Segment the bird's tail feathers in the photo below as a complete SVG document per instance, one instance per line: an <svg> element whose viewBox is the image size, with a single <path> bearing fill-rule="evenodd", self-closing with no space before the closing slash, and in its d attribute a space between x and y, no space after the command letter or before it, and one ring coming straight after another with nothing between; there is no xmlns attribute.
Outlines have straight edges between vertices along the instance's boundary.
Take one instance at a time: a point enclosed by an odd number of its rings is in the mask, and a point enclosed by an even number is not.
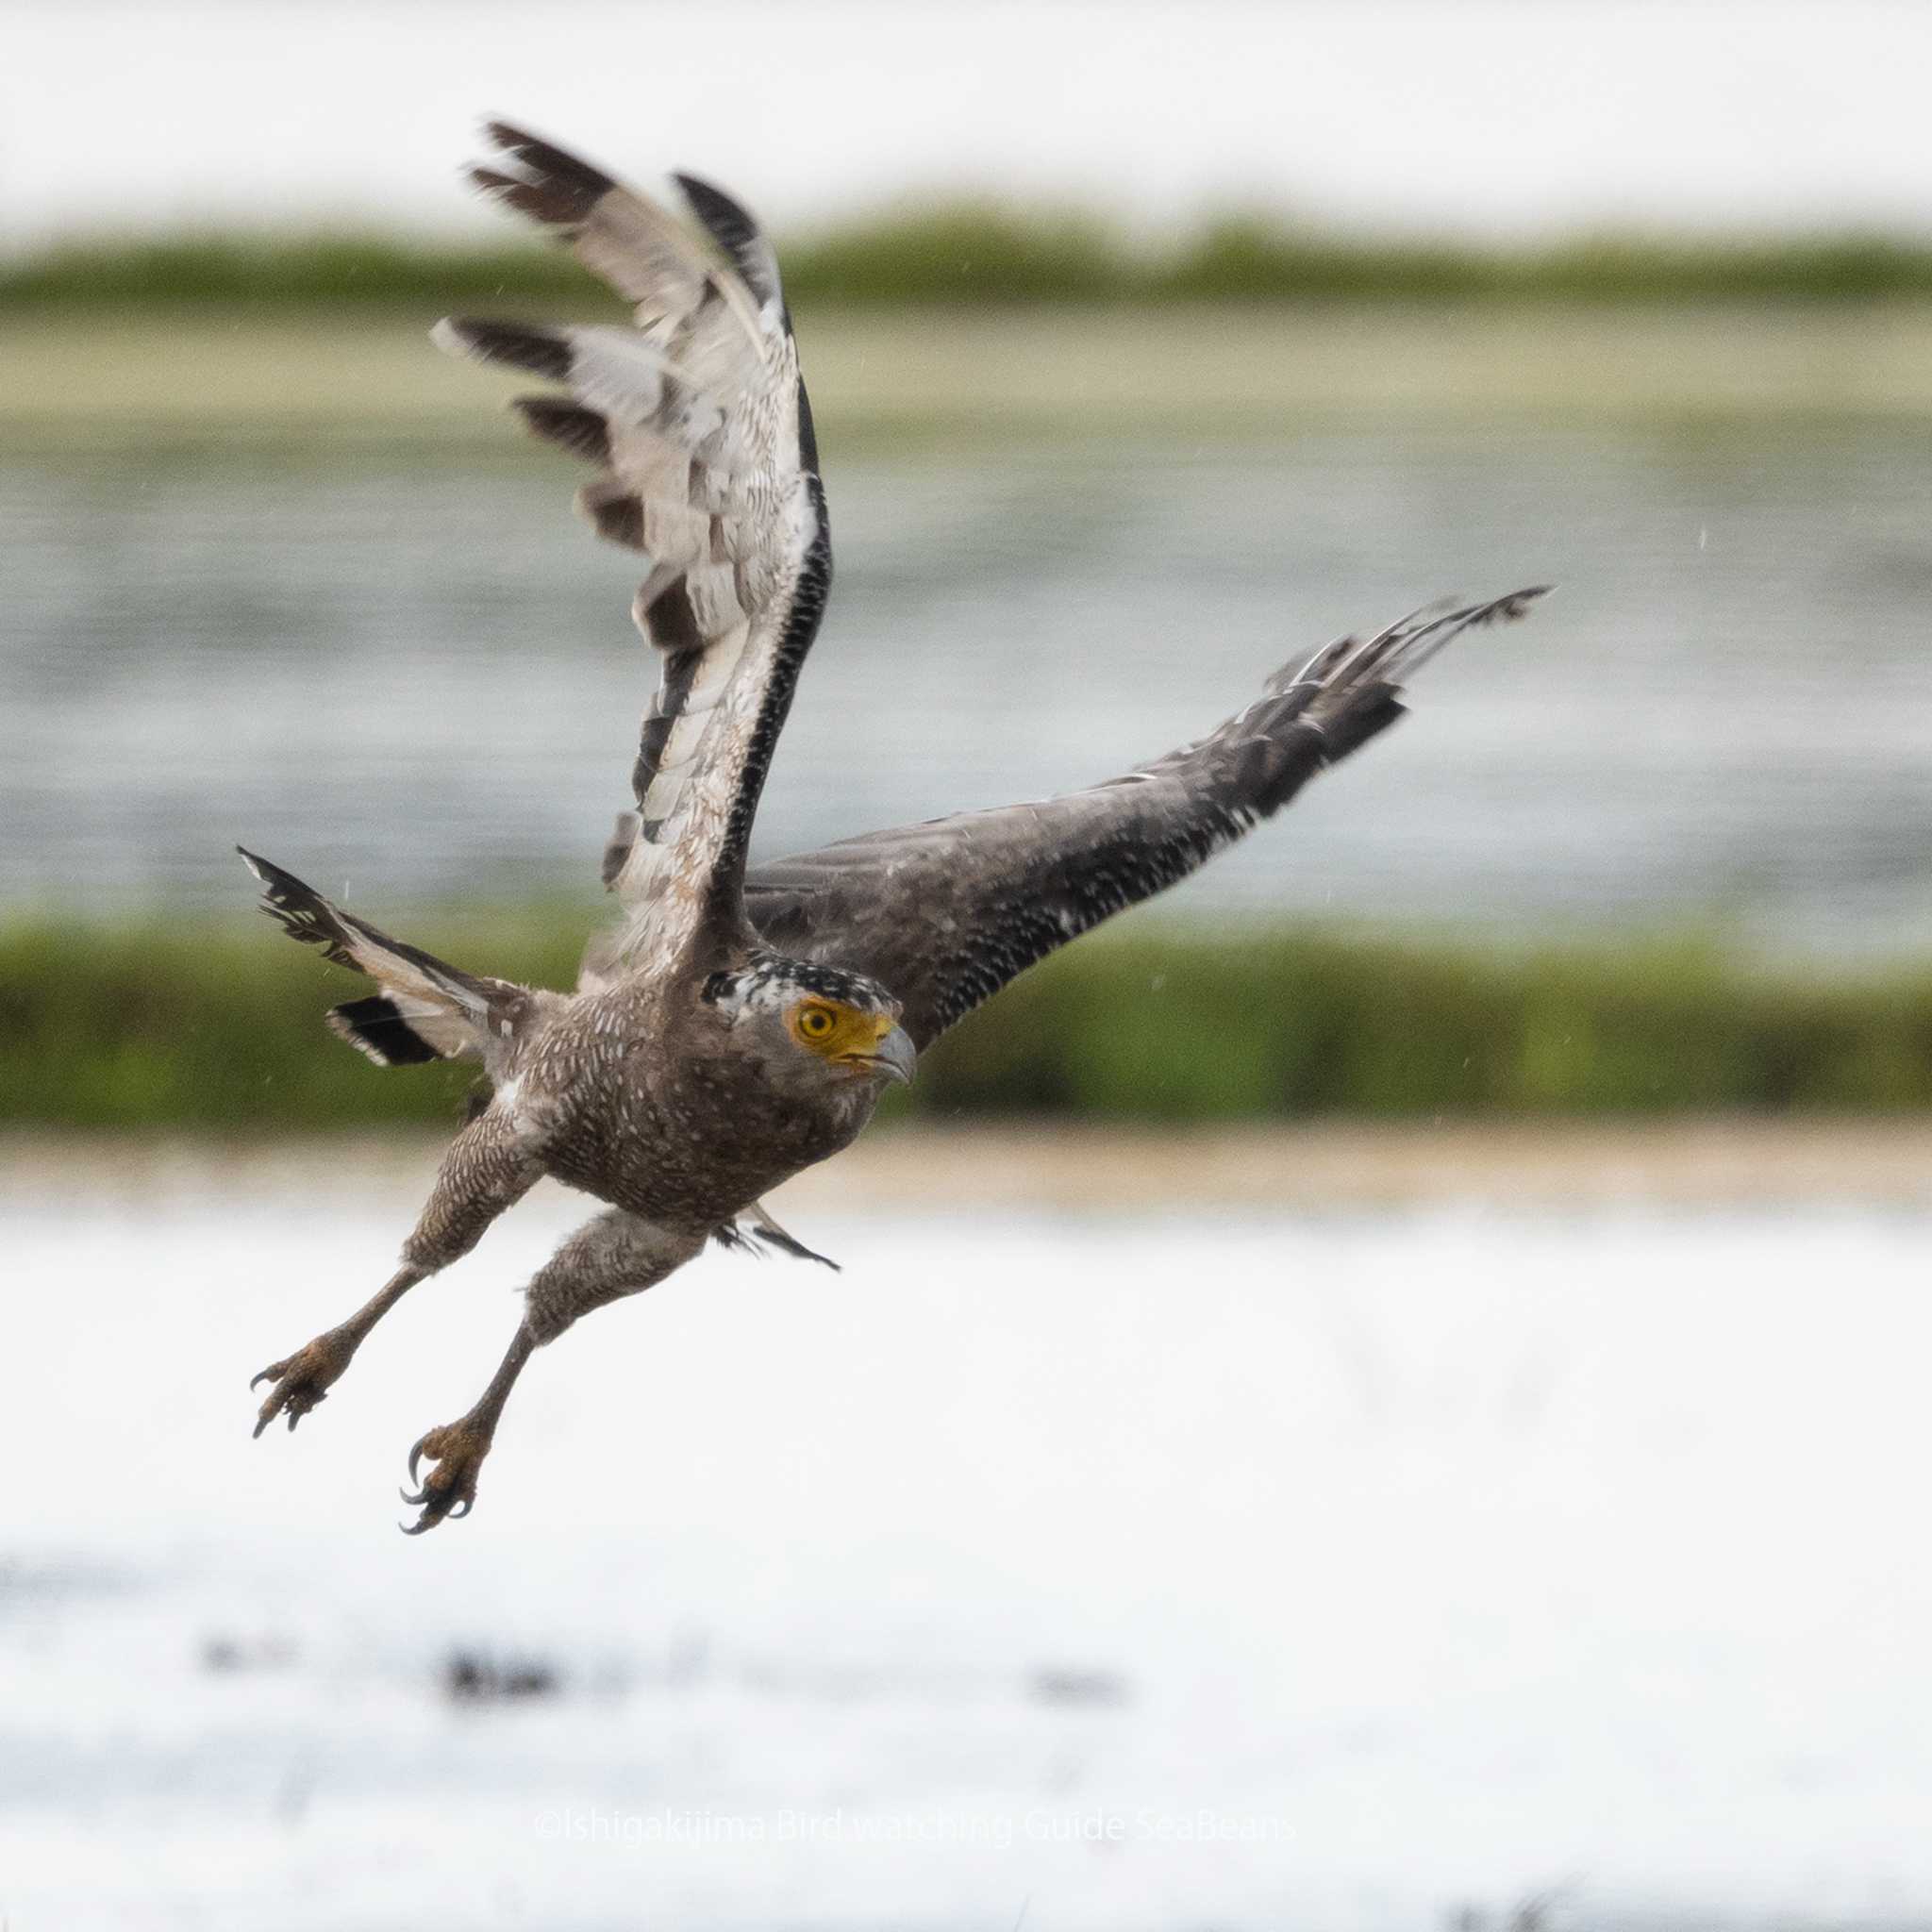
<svg viewBox="0 0 1932 1932"><path fill-rule="evenodd" d="M379 994L345 1003L327 1014L329 1028L378 1065L391 1066L465 1057L490 1058L491 1048L512 1036L535 999L528 990L509 982L474 975L385 933L333 905L301 879L262 858L237 847L262 888L262 907L295 941L319 947L327 958L375 979Z"/></svg>

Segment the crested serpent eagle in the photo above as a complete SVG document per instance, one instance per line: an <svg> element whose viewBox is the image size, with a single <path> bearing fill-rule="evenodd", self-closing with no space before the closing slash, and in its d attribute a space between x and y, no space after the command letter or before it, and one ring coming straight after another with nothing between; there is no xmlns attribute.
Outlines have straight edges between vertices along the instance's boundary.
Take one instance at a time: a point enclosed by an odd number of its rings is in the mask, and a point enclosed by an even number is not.
<svg viewBox="0 0 1932 1932"><path fill-rule="evenodd" d="M321 1402L375 1324L409 1289L469 1252L495 1218L548 1174L607 1204L531 1280L503 1364L468 1414L424 1434L408 1456L415 1533L468 1511L508 1394L530 1356L597 1307L652 1287L716 1240L810 1256L760 1206L770 1190L855 1139L888 1083L910 1079L918 1052L1024 969L1099 923L1190 874L1398 717L1401 684L1461 630L1521 613L1537 591L1407 619L1372 636L1329 644L1208 736L1124 776L1059 797L853 838L810 854L748 869L747 841L772 754L826 604L833 560L813 425L774 251L748 212L712 186L680 175L665 207L525 131L491 124L496 164L472 173L484 192L554 231L634 309L630 325L561 326L450 319L435 331L444 349L528 372L555 388L514 403L529 428L593 467L578 502L602 537L640 553L645 573L632 612L659 667L633 774L636 809L620 820L603 867L623 924L592 946L574 992L539 990L455 967L336 908L286 871L245 852L271 911L291 935L373 979L377 991L329 1014L335 1031L383 1067L463 1057L482 1063L489 1097L452 1142L393 1277L362 1308L255 1378L272 1384L255 1425L296 1422Z"/></svg>

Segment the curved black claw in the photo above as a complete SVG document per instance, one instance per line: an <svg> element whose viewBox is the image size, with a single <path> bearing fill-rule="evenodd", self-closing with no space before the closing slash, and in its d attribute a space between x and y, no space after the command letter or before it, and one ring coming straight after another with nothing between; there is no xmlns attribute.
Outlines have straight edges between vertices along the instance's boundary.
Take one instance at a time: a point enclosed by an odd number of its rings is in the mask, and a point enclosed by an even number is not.
<svg viewBox="0 0 1932 1932"><path fill-rule="evenodd" d="M419 1483L416 1491L399 1490L402 1500L411 1507L420 1507L423 1513L414 1524L398 1524L406 1535L419 1535L446 1520L458 1520L470 1513L474 1506L478 1470L490 1448L490 1439L462 1422L431 1429L414 1443L408 1457L410 1481ZM418 1466L425 1455L433 1465L419 1480Z"/></svg>
<svg viewBox="0 0 1932 1932"><path fill-rule="evenodd" d="M325 1385L320 1387L313 1377L298 1373L299 1357L288 1364L279 1365L258 1375L250 1384L251 1391L266 1375L277 1376L276 1385L263 1403L252 1430L252 1439L258 1439L276 1417L286 1413L289 1431L292 1432L301 1419L326 1399Z"/></svg>
<svg viewBox="0 0 1932 1932"><path fill-rule="evenodd" d="M301 1418L325 1399L327 1390L347 1367L356 1344L337 1330L316 1338L292 1356L270 1365L250 1380L251 1392L265 1380L275 1384L259 1409L252 1434L257 1440L276 1417L285 1414L291 1433Z"/></svg>

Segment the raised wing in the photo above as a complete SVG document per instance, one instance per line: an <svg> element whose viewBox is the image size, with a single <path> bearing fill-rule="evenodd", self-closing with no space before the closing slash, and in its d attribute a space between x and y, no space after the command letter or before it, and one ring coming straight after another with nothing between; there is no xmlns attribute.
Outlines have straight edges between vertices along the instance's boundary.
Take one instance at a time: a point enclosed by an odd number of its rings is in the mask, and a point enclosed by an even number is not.
<svg viewBox="0 0 1932 1932"><path fill-rule="evenodd" d="M1364 641L1343 638L1294 673L1277 674L1260 699L1204 739L1139 772L1058 799L959 815L841 841L818 852L757 868L746 883L747 908L768 943L785 952L870 974L904 1003L901 1021L921 1049L1029 966L1113 914L1177 882L1289 801L1310 777L1374 737L1403 713L1399 686L1462 630L1519 616L1542 591L1540 587L1463 609L1413 616Z"/></svg>
<svg viewBox="0 0 1932 1932"><path fill-rule="evenodd" d="M749 214L722 192L688 176L675 176L690 220L680 218L569 153L500 123L487 131L506 158L502 168L477 168L471 178L501 201L565 235L578 259L635 306L635 325L553 325L453 319L438 325L437 341L453 351L528 370L569 391L515 402L530 429L597 465L577 504L604 538L644 554L648 568L632 614L661 660L660 686L645 718L633 779L638 809L607 857L606 877L631 915L619 949L621 961L693 962L743 932L741 889L746 841L776 738L824 609L831 575L829 532L809 412L774 254Z"/></svg>

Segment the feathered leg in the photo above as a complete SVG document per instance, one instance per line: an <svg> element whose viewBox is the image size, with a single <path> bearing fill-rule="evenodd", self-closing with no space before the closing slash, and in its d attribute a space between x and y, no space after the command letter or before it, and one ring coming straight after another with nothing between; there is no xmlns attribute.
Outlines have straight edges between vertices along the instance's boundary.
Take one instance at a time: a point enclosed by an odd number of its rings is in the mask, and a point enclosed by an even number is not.
<svg viewBox="0 0 1932 1932"><path fill-rule="evenodd" d="M446 1153L424 1212L403 1247L400 1267L384 1288L345 1322L315 1338L294 1354L270 1365L252 1380L251 1389L267 1379L274 1384L261 1406L253 1434L257 1437L279 1415L286 1413L290 1429L324 1399L375 1324L414 1286L471 1251L493 1220L523 1196L542 1172L541 1163L519 1141L508 1117L488 1111L459 1133Z"/></svg>
<svg viewBox="0 0 1932 1932"><path fill-rule="evenodd" d="M405 1533L417 1535L445 1520L466 1515L474 1505L477 1477L510 1391L530 1356L591 1309L649 1289L700 1251L708 1237L675 1234L638 1216L613 1208L575 1232L532 1280L526 1291L526 1312L496 1373L476 1404L459 1421L429 1429L412 1447L408 1459L409 1478L420 1487L403 1493L404 1501L423 1512ZM426 1456L433 1466L419 1479L418 1465Z"/></svg>
<svg viewBox="0 0 1932 1932"><path fill-rule="evenodd" d="M258 1415L252 1434L257 1440L277 1416L286 1413L291 1432L302 1418L325 1398L327 1390L344 1372L361 1341L379 1320L412 1287L425 1277L425 1270L405 1263L379 1292L345 1322L311 1340L294 1354L269 1365L250 1380L251 1391L266 1379L274 1384Z"/></svg>

